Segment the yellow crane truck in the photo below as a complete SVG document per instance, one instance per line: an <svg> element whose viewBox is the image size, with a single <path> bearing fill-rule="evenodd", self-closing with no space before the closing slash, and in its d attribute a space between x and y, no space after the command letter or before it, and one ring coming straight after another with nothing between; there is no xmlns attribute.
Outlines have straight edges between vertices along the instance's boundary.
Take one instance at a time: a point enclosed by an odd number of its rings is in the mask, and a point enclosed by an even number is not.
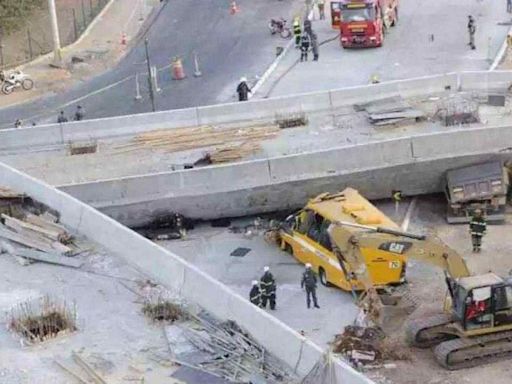
<svg viewBox="0 0 512 384"><path fill-rule="evenodd" d="M354 189L348 188L339 193L333 194L324 193L310 200L303 209L287 218L280 231L280 240L281 248L289 252L301 263L310 263L314 271L318 273L320 282L324 285L332 285L350 292L355 286L355 290L364 290L364 286L356 281L352 281L346 274L335 254L327 231L331 223L338 221L348 221L354 223L366 225L381 226L398 230L398 226ZM376 286L381 287L392 285L399 285L405 281L406 265L406 257L395 252L377 247L363 247L360 251L366 261L372 280ZM347 236L356 234L360 229L346 227Z"/></svg>
<svg viewBox="0 0 512 384"><path fill-rule="evenodd" d="M436 239L386 228L360 225L349 222L333 222L328 231L333 243L338 245L333 250L342 264L347 268L347 273L365 287L365 296L358 304L366 309L370 319L385 329L387 320L392 319L395 326L399 321L397 315L405 309L400 305L399 296L392 299L380 293L372 280L371 272L366 263L366 258L360 250L367 248L386 249L399 255L440 267L445 271L445 278L447 285L447 294L443 311L436 315L426 316L410 322L406 333L410 344L420 348L432 347L435 358L440 365L451 370L467 368L512 357L512 280L505 279L493 273L488 273L481 275L471 275L464 259L455 251ZM349 236L347 228L358 229L357 233Z"/></svg>

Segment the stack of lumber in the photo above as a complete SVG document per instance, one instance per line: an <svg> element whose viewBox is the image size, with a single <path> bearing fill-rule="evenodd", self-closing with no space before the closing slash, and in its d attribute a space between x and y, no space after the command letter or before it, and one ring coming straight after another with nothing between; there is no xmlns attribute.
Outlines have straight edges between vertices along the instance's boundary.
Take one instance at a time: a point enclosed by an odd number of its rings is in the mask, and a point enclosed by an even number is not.
<svg viewBox="0 0 512 384"><path fill-rule="evenodd" d="M367 112L369 116L369 121L376 126L382 126L406 122L415 121L425 117L425 113L422 111L411 107L406 101L399 97L391 98L380 100L366 104L357 106L356 110L363 110Z"/></svg>
<svg viewBox="0 0 512 384"><path fill-rule="evenodd" d="M278 126L274 124L261 124L243 127L219 128L212 126L202 126L190 128L185 128L158 130L145 133L138 135L129 143L117 146L114 153L118 154L147 149L152 149L161 150L167 152L176 152L202 148L213 147L215 151L234 148L243 143L245 152L252 146L257 149L257 145L259 141L269 139L275 137L280 130Z"/></svg>
<svg viewBox="0 0 512 384"><path fill-rule="evenodd" d="M243 143L236 146L227 146L216 150L209 155L212 164L216 164L237 161L247 157L253 154L261 148L260 144L247 143Z"/></svg>
<svg viewBox="0 0 512 384"><path fill-rule="evenodd" d="M5 187L1 187L0 185L0 199L16 199L25 197L25 195L17 192Z"/></svg>
<svg viewBox="0 0 512 384"><path fill-rule="evenodd" d="M45 253L51 256L60 256L69 255L75 250L69 246L71 237L64 227L52 221L49 215L44 215L38 216L29 213L22 220L5 214L1 214L2 224L0 224L0 237L30 249L17 249L16 254L23 257L36 260L47 261L48 257L40 253Z"/></svg>

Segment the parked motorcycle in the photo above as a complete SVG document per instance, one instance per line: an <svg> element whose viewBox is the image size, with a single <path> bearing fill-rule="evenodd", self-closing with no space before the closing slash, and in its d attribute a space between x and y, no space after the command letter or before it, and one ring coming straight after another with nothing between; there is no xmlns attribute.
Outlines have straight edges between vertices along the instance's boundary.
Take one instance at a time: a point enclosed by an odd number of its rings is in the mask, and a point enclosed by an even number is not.
<svg viewBox="0 0 512 384"><path fill-rule="evenodd" d="M2 72L0 78L3 78L2 88L2 92L7 95L12 93L16 88L22 88L25 90L29 90L33 88L34 83L32 79L26 74L19 70L17 70L7 75Z"/></svg>
<svg viewBox="0 0 512 384"><path fill-rule="evenodd" d="M290 38L292 34L290 29L287 25L287 21L283 18L278 18L280 19L271 19L268 25L270 30L271 34L274 35L278 33L282 38L286 39Z"/></svg>

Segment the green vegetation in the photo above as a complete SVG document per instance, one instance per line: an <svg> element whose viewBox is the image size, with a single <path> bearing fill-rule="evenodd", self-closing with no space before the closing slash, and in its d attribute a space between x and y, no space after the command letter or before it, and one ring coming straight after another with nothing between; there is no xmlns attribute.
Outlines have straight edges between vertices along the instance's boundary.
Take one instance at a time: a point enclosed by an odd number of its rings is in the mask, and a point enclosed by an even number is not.
<svg viewBox="0 0 512 384"><path fill-rule="evenodd" d="M0 0L0 26L4 36L20 28L25 25L25 21L29 15L33 12L34 9L41 8L45 1L43 0Z"/></svg>

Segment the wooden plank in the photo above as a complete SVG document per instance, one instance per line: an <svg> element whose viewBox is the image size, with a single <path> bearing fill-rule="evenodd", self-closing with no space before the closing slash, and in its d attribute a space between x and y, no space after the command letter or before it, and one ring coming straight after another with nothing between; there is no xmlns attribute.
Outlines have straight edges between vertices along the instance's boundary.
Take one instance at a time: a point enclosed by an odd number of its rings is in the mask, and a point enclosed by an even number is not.
<svg viewBox="0 0 512 384"><path fill-rule="evenodd" d="M410 109L411 110L407 110L398 112L383 113L375 114L371 114L370 117L371 120L383 120L387 119L408 118L415 118L424 117L425 115L423 111Z"/></svg>
<svg viewBox="0 0 512 384"><path fill-rule="evenodd" d="M61 232L50 229L44 228L34 224L22 221L4 214L1 214L1 216L4 220L5 224L10 227L13 223L15 227L20 227L37 233L45 236L53 240L58 241L61 234ZM13 228L16 229L18 228Z"/></svg>
<svg viewBox="0 0 512 384"><path fill-rule="evenodd" d="M57 253L62 254L71 252L71 249L61 244L62 248L58 250L53 247L51 243L42 240L38 238L30 237L23 233L17 233L8 229L4 224L0 224L0 237L7 239L22 245L42 251L52 253Z"/></svg>
<svg viewBox="0 0 512 384"><path fill-rule="evenodd" d="M84 384L89 384L89 380L85 378L62 361L54 358L54 362L61 368L81 383Z"/></svg>
<svg viewBox="0 0 512 384"><path fill-rule="evenodd" d="M15 250L16 255L33 260L53 264L75 268L80 268L84 264L82 261L72 258L63 256L53 253L43 252L35 250L19 248Z"/></svg>
<svg viewBox="0 0 512 384"><path fill-rule="evenodd" d="M78 365L92 378L95 383L100 384L107 384L107 383L90 365L82 358L75 352L72 352L72 357L77 364Z"/></svg>
<svg viewBox="0 0 512 384"><path fill-rule="evenodd" d="M67 233L67 229L61 225L54 222L49 221L50 219L43 215L42 216L38 216L30 213L28 213L25 220L28 222L41 227L56 230L54 231L59 231L59 233Z"/></svg>

